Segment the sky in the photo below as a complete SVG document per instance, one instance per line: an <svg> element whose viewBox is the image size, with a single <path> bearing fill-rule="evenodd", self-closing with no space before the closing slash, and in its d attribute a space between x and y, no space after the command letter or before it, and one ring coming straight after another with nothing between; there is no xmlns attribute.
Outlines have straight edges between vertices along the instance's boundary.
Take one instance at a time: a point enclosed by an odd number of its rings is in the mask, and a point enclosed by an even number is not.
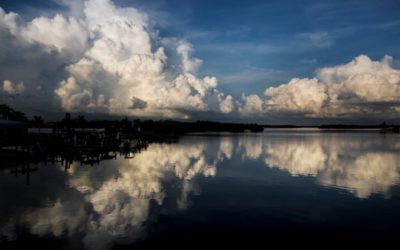
<svg viewBox="0 0 400 250"><path fill-rule="evenodd" d="M375 1L271 1L183 0L71 0L0 0L0 100L31 115L40 115L51 118L58 117L66 112L77 113L95 117L118 116L164 119L238 121L251 121L267 123L315 124L336 122L347 123L373 123L385 121L399 122L400 113L400 2L395 0Z"/></svg>

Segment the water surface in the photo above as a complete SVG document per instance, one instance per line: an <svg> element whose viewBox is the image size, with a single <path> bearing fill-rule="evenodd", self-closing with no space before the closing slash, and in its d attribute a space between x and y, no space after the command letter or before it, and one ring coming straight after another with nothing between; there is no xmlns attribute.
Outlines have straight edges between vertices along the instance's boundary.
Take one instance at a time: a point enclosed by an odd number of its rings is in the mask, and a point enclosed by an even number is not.
<svg viewBox="0 0 400 250"><path fill-rule="evenodd" d="M312 244L320 242L331 244L339 242L361 244L372 242L382 244L395 243L400 230L400 137L396 135L382 135L374 131L338 133L309 130L270 130L260 134L203 134L182 137L177 143L152 144L145 150L128 159L122 156L91 165L53 163L33 165L28 177L27 172L22 173L19 168L2 166L0 174L0 210L1 246L7 247L26 246L46 248L79 249L101 249L169 246L184 247L214 244L223 244L233 246L240 243L249 245L289 242Z"/></svg>

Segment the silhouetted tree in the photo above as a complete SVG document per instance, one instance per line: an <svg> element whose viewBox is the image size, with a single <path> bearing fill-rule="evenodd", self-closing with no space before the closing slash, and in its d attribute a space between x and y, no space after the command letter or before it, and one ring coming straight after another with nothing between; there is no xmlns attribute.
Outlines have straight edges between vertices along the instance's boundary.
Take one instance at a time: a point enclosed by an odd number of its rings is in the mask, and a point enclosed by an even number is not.
<svg viewBox="0 0 400 250"><path fill-rule="evenodd" d="M32 122L31 120L31 125L34 125L32 126L39 129L39 134L40 132L40 128L46 127L44 126L46 125L42 117L40 116L34 116Z"/></svg>
<svg viewBox="0 0 400 250"><path fill-rule="evenodd" d="M79 115L77 119L76 118L76 123L77 127L84 128L86 127L87 121L83 115Z"/></svg>
<svg viewBox="0 0 400 250"><path fill-rule="evenodd" d="M384 122L380 124L379 123L379 127L383 128L387 128L388 126L386 122Z"/></svg>
<svg viewBox="0 0 400 250"><path fill-rule="evenodd" d="M127 117L126 117L119 122L120 128L130 129L129 128L131 127L131 123Z"/></svg>
<svg viewBox="0 0 400 250"><path fill-rule="evenodd" d="M5 104L0 104L0 119L22 121L26 122L27 120L26 115L23 113L15 110Z"/></svg>

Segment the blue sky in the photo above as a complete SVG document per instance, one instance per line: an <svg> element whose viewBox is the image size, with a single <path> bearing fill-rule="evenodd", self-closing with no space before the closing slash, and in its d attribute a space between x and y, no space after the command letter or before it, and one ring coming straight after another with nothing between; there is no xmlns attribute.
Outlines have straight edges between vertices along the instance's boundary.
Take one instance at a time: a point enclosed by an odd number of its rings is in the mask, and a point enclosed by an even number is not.
<svg viewBox="0 0 400 250"><path fill-rule="evenodd" d="M211 74L218 77L221 89L239 96L243 93L263 92L267 86L274 86L286 82L293 77L312 77L316 68L346 63L358 55L365 54L374 59L380 59L386 54L393 56L395 65L400 65L400 2L396 0L334 1L275 1L253 0L240 1L222 0L118 0L113 1L120 6L132 6L140 9L151 15L162 36L183 37L194 45L195 56L204 60L201 73L205 75ZM15 11L28 18L36 16L38 12L50 16L64 7L51 0L1 0L0 5L6 10Z"/></svg>
<svg viewBox="0 0 400 250"><path fill-rule="evenodd" d="M268 86L287 82L290 78L312 76L316 68L346 63L359 54L365 54L374 59L381 59L386 53L398 59L400 55L400 1L258 1L254 0L244 1L213 0L189 1L176 0L164 1L136 1L139 6L147 11L160 11L161 24L167 26L165 35L184 36L193 43L198 57L204 60L203 73L218 76L223 88L230 89L239 94L245 88L248 93L263 91ZM121 1L117 2L128 5L135 1Z"/></svg>
<svg viewBox="0 0 400 250"><path fill-rule="evenodd" d="M180 68L186 61L195 68L195 78L207 87L204 76L215 76L218 80L218 88L210 91L220 97L202 96L201 104L188 108L181 105L179 99L171 101L171 93L159 98L171 104L158 112L152 109L152 114L163 114L166 110L186 114L207 110L198 117L223 117L229 113L231 118L253 115L259 120L275 119L277 114L283 122L292 119L294 113L301 116L322 119L336 119L352 112L350 106L356 102L358 106L355 118L350 114L349 119L369 119L384 110L391 119L399 113L400 82L393 82L393 75L400 76L400 6L399 0L329 1L272 1L250 0L242 1L220 0L114 0L108 8L118 8L119 15L126 15L128 22L150 22L157 34L151 35L153 51L144 53L157 56L158 41L172 39L165 48L169 62L164 65L167 70ZM89 24L83 12L82 0L0 0L0 6L6 13L16 12L22 22L14 24L21 27L20 34L14 34L11 26L7 27L11 33L0 38L15 45L18 39L24 39L24 49L29 51L41 48L46 52L37 55L44 60L55 61L56 70L36 69L34 59L22 56L17 58L33 68L23 73L21 78L7 56L0 60L0 64L14 75L0 69L0 81L3 85L3 92L7 92L10 101L18 104L16 93L30 88L53 95L70 73L67 65L79 65L79 61L88 59L97 39L115 39L107 36L93 39L89 36ZM68 40L78 38L72 33L58 34L55 17L59 13L67 20L69 15L82 21L81 38L85 41L84 48L69 48L78 56L71 59L70 54L63 54L66 50L60 50ZM156 102L151 104L152 96L144 96L131 98L138 102L129 107L158 107ZM116 94L107 89L86 89L85 83L78 83L80 90L100 95L108 94L111 99ZM133 7L148 16L149 20L136 19L125 12L126 7ZM386 83L382 89L391 89L393 95L384 91L374 94L375 84ZM43 29L44 34L53 34L48 42L34 35ZM48 18L41 22L42 27L32 27L32 19ZM188 43L191 49L185 48L184 52L176 50L183 43ZM89 0L98 4L108 4L109 0ZM133 42L141 34L131 29ZM59 98L52 96L51 106L56 106ZM94 13L99 10L94 4L88 11ZM50 55L46 53L56 46L59 50ZM321 68L331 68L324 75L319 73ZM195 57L201 59L203 63L198 69ZM307 78L318 78L318 83L308 82ZM288 85L295 78L302 79L299 83ZM136 88L135 79L131 79L132 91ZM347 75L335 74L337 70L345 71ZM30 82L42 82L42 86L34 86ZM73 26L65 21L67 32ZM193 89L192 98L200 93ZM379 68L384 73L370 72ZM64 3L79 3L72 7ZM387 54L394 59L382 59ZM194 73L189 70L177 74ZM170 71L161 73L169 76ZM216 108L203 108L208 107L220 105ZM41 74L29 74L36 71ZM187 58L182 53L189 53ZM350 79L357 79L356 84ZM269 95L265 92L270 87ZM123 43L115 40L115 44ZM115 86L120 86L118 80Z"/></svg>

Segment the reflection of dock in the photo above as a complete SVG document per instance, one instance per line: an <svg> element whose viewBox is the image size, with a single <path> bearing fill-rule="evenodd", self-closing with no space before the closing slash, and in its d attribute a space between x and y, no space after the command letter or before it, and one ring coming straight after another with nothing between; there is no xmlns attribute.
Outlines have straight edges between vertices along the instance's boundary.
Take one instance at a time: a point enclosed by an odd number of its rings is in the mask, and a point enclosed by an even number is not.
<svg viewBox="0 0 400 250"><path fill-rule="evenodd" d="M29 183L29 173L38 170L29 165L43 163L46 165L48 162L57 163L68 169L73 162L77 162L83 165L93 165L98 164L102 161L116 159L118 155L127 158L133 158L135 154L146 148L151 140L146 136L139 133L132 134L112 133L107 133L103 130L93 131L69 130L48 134L29 134L8 136L8 138L0 141L0 157L2 160L1 167L9 168L13 168L12 173L16 175L27 175L27 183Z"/></svg>
<svg viewBox="0 0 400 250"><path fill-rule="evenodd" d="M399 133L400 131L400 127L391 126L391 127L382 128L380 131L380 133L384 134L391 133Z"/></svg>
<svg viewBox="0 0 400 250"><path fill-rule="evenodd" d="M22 165L20 166L16 165L14 168L14 170L12 170L9 172L16 176L21 175L26 175L26 182L29 186L30 182L30 173L39 170L35 167L31 167L29 163L28 161L26 165Z"/></svg>

